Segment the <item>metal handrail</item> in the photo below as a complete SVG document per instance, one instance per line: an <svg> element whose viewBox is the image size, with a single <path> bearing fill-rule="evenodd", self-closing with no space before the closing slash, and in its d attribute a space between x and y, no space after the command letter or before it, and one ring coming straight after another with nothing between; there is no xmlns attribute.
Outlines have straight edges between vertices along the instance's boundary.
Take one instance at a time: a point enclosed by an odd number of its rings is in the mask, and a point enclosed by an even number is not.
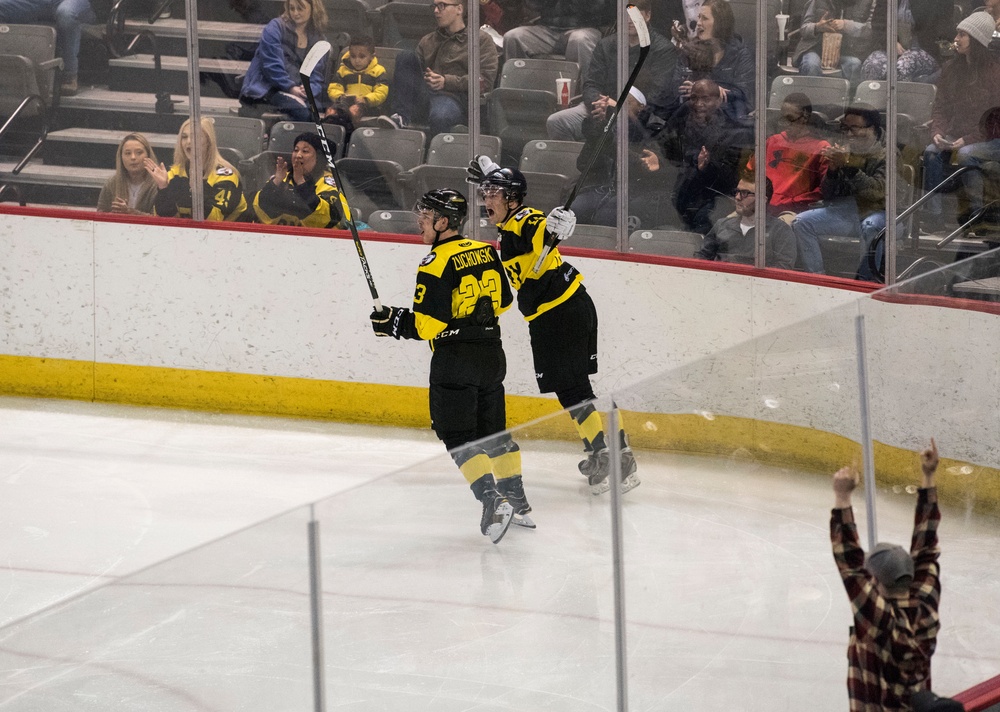
<svg viewBox="0 0 1000 712"><path fill-rule="evenodd" d="M906 279L920 266L927 263L933 264L936 268L940 268L946 265L927 256L919 258L909 265L903 272L898 275L897 280L902 281Z"/></svg>
<svg viewBox="0 0 1000 712"><path fill-rule="evenodd" d="M40 135L32 147L12 171L13 176L19 174L31 159L43 145L49 131L49 119L44 100L39 94L33 94L24 98L0 128L0 137L1 139L19 115L29 104L37 102L41 109L42 124Z"/></svg>
<svg viewBox="0 0 1000 712"><path fill-rule="evenodd" d="M174 112L174 102L169 93L162 89L163 85L162 58L156 35L147 29L137 31L122 50L118 50L117 39L125 34L125 7L129 0L117 0L108 17L105 41L109 54L115 58L125 57L135 53L135 49L140 40L144 39L148 41L153 55L154 61L153 93L156 98L155 109L156 113L169 114ZM155 20L155 16L150 21L150 25Z"/></svg>
<svg viewBox="0 0 1000 712"><path fill-rule="evenodd" d="M982 166L962 166L911 204L908 208L901 212L895 219L897 223L911 216L933 196L941 191L945 185L965 173L974 170L982 171ZM888 226L888 220L887 225L882 228L870 244L866 256L872 274L880 281L884 283L885 279L884 269L877 263L876 256L879 243L884 242ZM935 245L936 249L940 249L955 239L972 222L980 216L986 207L980 210L967 222L948 235L941 241Z"/></svg>
<svg viewBox="0 0 1000 712"><path fill-rule="evenodd" d="M26 202L20 189L16 184L5 183L0 185L0 202L4 202L4 193L8 191L14 191L18 204L22 207L26 207Z"/></svg>

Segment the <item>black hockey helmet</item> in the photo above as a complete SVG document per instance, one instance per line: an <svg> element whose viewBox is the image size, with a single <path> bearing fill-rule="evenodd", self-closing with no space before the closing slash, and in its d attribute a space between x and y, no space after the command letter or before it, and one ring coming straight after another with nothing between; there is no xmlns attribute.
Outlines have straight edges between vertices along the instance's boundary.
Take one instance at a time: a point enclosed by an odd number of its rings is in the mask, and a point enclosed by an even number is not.
<svg viewBox="0 0 1000 712"><path fill-rule="evenodd" d="M492 171L484 177L480 184L480 189L486 189L492 187L497 187L503 190L506 199L522 202L527 192L527 185L525 176L518 170L514 168L500 168Z"/></svg>
<svg viewBox="0 0 1000 712"><path fill-rule="evenodd" d="M457 190L445 188L446 189L435 189L427 192L416 203L416 210L429 210L448 219L448 229L460 230L468 212L468 203L464 195Z"/></svg>

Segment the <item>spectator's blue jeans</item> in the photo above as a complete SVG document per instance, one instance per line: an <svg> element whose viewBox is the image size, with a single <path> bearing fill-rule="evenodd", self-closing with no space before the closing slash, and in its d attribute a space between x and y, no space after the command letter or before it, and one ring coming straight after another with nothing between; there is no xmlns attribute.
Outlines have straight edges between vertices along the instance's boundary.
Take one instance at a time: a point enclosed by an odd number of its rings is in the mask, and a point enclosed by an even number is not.
<svg viewBox="0 0 1000 712"><path fill-rule="evenodd" d="M968 166L981 167L984 163L992 161L996 162L1000 161L1000 139L993 139L986 141L965 146L958 150L958 166ZM977 169L963 174L961 178L970 202L970 215L983 207L984 201L984 180L982 172Z"/></svg>
<svg viewBox="0 0 1000 712"><path fill-rule="evenodd" d="M952 164L952 150L939 150L933 143L926 147L924 154L923 179L925 193L938 185L953 172ZM939 191L930 197L925 204L925 211L936 217L940 217L942 212L941 192Z"/></svg>
<svg viewBox="0 0 1000 712"><path fill-rule="evenodd" d="M865 256L871 243L886 224L885 211L877 211L861 219L854 198L847 197L833 201L821 207L802 212L791 223L797 242L799 254L799 262L804 270L815 273L824 273L823 259L820 247L820 235L827 235L860 238L860 255Z"/></svg>
<svg viewBox="0 0 1000 712"><path fill-rule="evenodd" d="M466 109L453 95L431 91L424 80L422 67L415 53L408 51L398 54L395 61L394 77L389 97L394 111L402 116L408 121L420 121L426 118L430 128L430 134L434 135L450 130L454 125L466 122Z"/></svg>
<svg viewBox="0 0 1000 712"><path fill-rule="evenodd" d="M75 78L78 72L78 56L80 48L83 24L95 22L96 18L88 0L0 0L0 23L27 24L38 22L55 22L57 30L57 55L64 60L64 75Z"/></svg>
<svg viewBox="0 0 1000 712"><path fill-rule="evenodd" d="M312 120L311 113L307 107L305 101L289 93L283 92L275 92L268 99L268 103L279 109L294 121L303 122L308 122ZM324 111L321 107L320 112Z"/></svg>
<svg viewBox="0 0 1000 712"><path fill-rule="evenodd" d="M852 87L856 86L860 81L860 73L862 62L859 58L851 56L843 56L842 54L840 61L841 70L844 78L847 79ZM800 74L806 76L823 76L820 54L813 52L807 52L800 58L799 68Z"/></svg>

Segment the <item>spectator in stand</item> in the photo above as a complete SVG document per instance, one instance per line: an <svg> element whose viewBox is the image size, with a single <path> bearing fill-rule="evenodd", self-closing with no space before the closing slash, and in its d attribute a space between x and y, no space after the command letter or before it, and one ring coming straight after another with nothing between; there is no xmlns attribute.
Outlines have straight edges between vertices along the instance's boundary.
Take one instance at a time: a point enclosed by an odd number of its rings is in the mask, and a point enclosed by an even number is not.
<svg viewBox="0 0 1000 712"><path fill-rule="evenodd" d="M847 594L853 618L848 648L847 688L851 710L911 710L912 698L931 687L931 660L936 648L936 638L940 629L939 608L941 589L937 530L940 520L935 474L940 461L934 439L920 455L922 479L917 495L913 530L909 550L897 545L878 543L866 556L860 545L850 497L858 482L858 474L854 467L843 467L832 476L835 501L830 520L830 535L834 559Z"/></svg>
<svg viewBox="0 0 1000 712"><path fill-rule="evenodd" d="M81 43L83 25L96 22L96 17L89 0L0 0L0 24L27 24L41 22L55 22L57 32L57 44L56 53L63 61L63 68L60 89L62 96L77 94L78 88L79 54Z"/></svg>
<svg viewBox="0 0 1000 712"><path fill-rule="evenodd" d="M695 253L696 257L748 265L754 265L756 244L755 225L756 199L754 177L752 173L741 177L735 192L735 216L728 216L717 221L710 232L705 236L702 248ZM797 251L794 233L785 221L767 215L765 226L765 266L785 269L794 269ZM765 179L767 199L771 200L773 189L771 180Z"/></svg>
<svg viewBox="0 0 1000 712"><path fill-rule="evenodd" d="M766 176L774 185L773 196L768 195L771 212L801 212L822 199L820 187L827 171L827 161L822 152L831 146L829 142L815 136L811 123L812 106L808 97L801 93L793 93L784 98L781 108L782 121L784 130L767 138L766 145Z"/></svg>
<svg viewBox="0 0 1000 712"><path fill-rule="evenodd" d="M645 128L636 120L645 103L645 96L633 86L627 99L629 142L629 230L660 224L662 200L662 182L656 172L659 168L658 148ZM617 224L616 144L609 136L589 173L581 178L583 182L571 207L580 223L613 226ZM586 167L603 136L604 121L587 116L582 126L586 141L576 163L581 171Z"/></svg>
<svg viewBox="0 0 1000 712"><path fill-rule="evenodd" d="M672 37L681 49L671 80L667 84L663 93L652 100L651 107L675 107L689 98L694 82L700 78L709 78L718 86L725 110L732 118L739 119L745 117L753 110L755 73L753 51L735 31L735 20L729 0L706 0L699 11L695 40L687 39L676 27ZM702 44L716 39L718 44ZM690 47L691 42L702 43ZM709 46L712 50L706 55Z"/></svg>
<svg viewBox="0 0 1000 712"><path fill-rule="evenodd" d="M694 82L687 101L665 122L658 116L646 114L639 118L646 121L645 125L662 143L662 154L666 160L679 164L682 168L673 191L673 201L686 228L706 235L712 227L710 215L718 196L732 195L738 182L738 167L745 164L753 143L753 133L750 125L734 119L723 110L723 96L718 85L710 79L700 79ZM644 156L650 171L660 170L658 157L652 153Z"/></svg>
<svg viewBox="0 0 1000 712"><path fill-rule="evenodd" d="M957 56L944 65L939 81L932 114L931 129L932 143L926 147L924 154L924 190L930 190L944 181L950 173L952 164L967 165L997 156L993 142L985 143L979 120L990 108L1000 105L1000 63L988 49L995 26L992 16L986 12L976 12L959 23L955 38L955 51ZM940 194L936 193L927 200L921 228L930 233L940 232L946 228Z"/></svg>
<svg viewBox="0 0 1000 712"><path fill-rule="evenodd" d="M921 26L917 24L914 11L911 7L911 0L898 0L897 13L898 38L897 43L897 81L934 83L940 70L938 59L939 53L933 31L928 33L929 28L926 23ZM861 78L867 80L885 80L887 76L887 53L882 49L875 49L865 60L861 68ZM872 27L873 43L877 43L878 39L886 36L886 0L878 0L873 16Z"/></svg>
<svg viewBox="0 0 1000 712"><path fill-rule="evenodd" d="M202 130L202 154L205 158L202 173L202 180L205 214L200 218L209 221L236 221L247 208L238 171L218 153L217 140L213 124L210 119L202 117L200 121ZM189 118L181 126L174 152L174 163L168 171L162 163L157 164L150 157L145 160L146 168L153 178L159 190L154 203L154 214L161 217L192 218L192 198L189 171L193 157L193 147L191 122Z"/></svg>
<svg viewBox="0 0 1000 712"><path fill-rule="evenodd" d="M872 52L872 22L876 0L809 0L799 32L799 41L793 56L793 63L804 76L823 76L822 49L825 35L832 34L840 35L839 63L843 76L853 88L860 82L861 58L866 58Z"/></svg>
<svg viewBox="0 0 1000 712"><path fill-rule="evenodd" d="M530 14L537 13L538 17L534 24L516 27L505 33L503 47L505 60L555 54L564 55L567 60L578 63L581 76L587 76L592 54L605 29L616 23L616 4L610 0L526 0Z"/></svg>
<svg viewBox="0 0 1000 712"><path fill-rule="evenodd" d="M973 167L977 169L983 168L984 164L1000 162L1000 106L994 106L986 111L980 119L979 130L982 141L959 150L959 165ZM963 219L963 223L976 214L978 220L983 220L987 216L977 215L984 206L985 181L981 170L971 170L961 176L968 200L968 218ZM996 209L991 210L992 219L986 222L994 221L997 214ZM992 174L996 176L995 166Z"/></svg>
<svg viewBox="0 0 1000 712"><path fill-rule="evenodd" d="M617 34L612 34L600 40L594 51L588 72L583 81L582 91L583 101L576 106L553 113L546 121L548 137L554 140L584 141L583 124L588 115L600 123L605 121L615 107L617 93ZM646 96L659 91L663 79L671 74L676 60L676 49L666 37L650 29L650 49L634 85ZM638 35L630 19L628 26L629 52L629 73L638 61L640 47ZM634 4L648 24L651 16L651 0L636 0Z"/></svg>
<svg viewBox="0 0 1000 712"><path fill-rule="evenodd" d="M529 12L525 4L525 0L480 0L480 7L482 25L488 25L501 36L511 29L526 23L530 20L533 13Z"/></svg>
<svg viewBox="0 0 1000 712"><path fill-rule="evenodd" d="M306 92L300 80L299 69L308 52L316 42L325 39L324 30L327 23L327 14L321 0L285 0L283 14L265 25L259 44L245 76L239 101L252 112L261 110L253 107L274 107L295 121L309 121L311 117L306 101ZM310 78L311 89L321 112L326 106L327 57L317 64Z"/></svg>
<svg viewBox="0 0 1000 712"><path fill-rule="evenodd" d="M157 159L147 137L138 133L129 133L122 139L116 154L116 170L114 175L107 180L100 193L97 206L98 212L110 212L135 215L151 215L158 188L146 167L145 160L149 159L156 165Z"/></svg>
<svg viewBox="0 0 1000 712"><path fill-rule="evenodd" d="M394 128L405 128L412 122L428 121L431 135L449 131L454 125L467 123L467 98L470 87L468 72L468 52L469 32L464 19L465 0L454 2L437 1L432 5L437 27L436 31L421 38L415 52L401 52L396 58L391 92L394 115L378 117L381 124ZM480 52L480 74L478 86L471 89L481 94L494 86L498 68L498 56L496 46L488 33L477 29Z"/></svg>
<svg viewBox="0 0 1000 712"><path fill-rule="evenodd" d="M388 96L389 87L384 78L386 71L375 55L375 44L370 36L359 36L351 39L348 49L344 52L334 80L329 86L328 95L333 105L326 110L327 121L344 125L349 135L364 117L379 114Z"/></svg>
<svg viewBox="0 0 1000 712"><path fill-rule="evenodd" d="M307 132L299 135L294 140L290 166L283 156L277 157L275 173L254 198L253 207L258 221L267 224L293 225L316 228L330 228L347 229L347 224L342 213L340 195L328 166L319 136L314 133Z"/></svg>
<svg viewBox="0 0 1000 712"><path fill-rule="evenodd" d="M820 187L824 205L800 213L791 224L796 236L801 267L810 272L823 274L824 268L819 239L821 235L834 235L860 238L860 255L864 257L875 238L885 226L886 150L883 144L879 112L868 105L855 105L845 110L840 129L846 140L844 144L834 144L822 150L829 167Z"/></svg>

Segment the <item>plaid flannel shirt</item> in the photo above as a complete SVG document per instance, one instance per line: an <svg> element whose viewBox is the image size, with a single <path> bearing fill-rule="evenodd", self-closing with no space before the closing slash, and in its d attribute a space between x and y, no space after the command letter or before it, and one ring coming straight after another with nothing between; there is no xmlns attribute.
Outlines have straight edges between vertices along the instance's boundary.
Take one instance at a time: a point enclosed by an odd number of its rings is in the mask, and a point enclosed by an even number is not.
<svg viewBox="0 0 1000 712"><path fill-rule="evenodd" d="M914 576L907 598L889 599L879 593L873 576L864 567L865 555L858 542L858 534L852 508L832 509L830 528L834 557L851 604L854 620L848 650L848 691L851 712L874 712L878 710L909 710L909 696L914 692L930 688L930 664L939 628L938 608L940 593L937 528L940 518L935 487L919 490L910 552L915 564Z"/></svg>

